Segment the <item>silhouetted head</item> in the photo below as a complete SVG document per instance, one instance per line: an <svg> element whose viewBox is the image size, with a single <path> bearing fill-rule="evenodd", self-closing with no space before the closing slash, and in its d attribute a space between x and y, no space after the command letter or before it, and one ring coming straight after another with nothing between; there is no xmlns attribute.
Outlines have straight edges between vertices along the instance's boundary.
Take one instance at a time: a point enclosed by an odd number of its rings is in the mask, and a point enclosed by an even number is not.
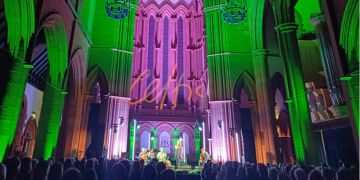
<svg viewBox="0 0 360 180"><path fill-rule="evenodd" d="M176 180L176 176L175 172L171 169L167 169L163 171L162 172L159 177L159 180Z"/></svg>
<svg viewBox="0 0 360 180"><path fill-rule="evenodd" d="M277 168L273 167L271 167L268 172L268 179L271 180L276 180L278 176L279 172Z"/></svg>
<svg viewBox="0 0 360 180"><path fill-rule="evenodd" d="M156 166L156 168L159 175L163 170L167 169L166 168L166 164L163 162L158 162Z"/></svg>
<svg viewBox="0 0 360 180"><path fill-rule="evenodd" d="M317 170L312 170L309 174L307 180L321 180L322 178L321 173Z"/></svg>
<svg viewBox="0 0 360 180"><path fill-rule="evenodd" d="M82 175L82 180L98 180L98 177L96 172L95 169L86 169Z"/></svg>
<svg viewBox="0 0 360 180"><path fill-rule="evenodd" d="M6 178L6 170L7 172L6 167L4 164L0 163L0 180L5 180Z"/></svg>
<svg viewBox="0 0 360 180"><path fill-rule="evenodd" d="M113 165L110 170L108 176L108 180L119 180L119 179L123 180L127 180L128 179L127 170L126 172L126 167L121 163L117 163Z"/></svg>
<svg viewBox="0 0 360 180"><path fill-rule="evenodd" d="M86 169L93 169L95 167L95 163L94 159L90 159L86 161L85 166Z"/></svg>
<svg viewBox="0 0 360 180"><path fill-rule="evenodd" d="M59 162L57 162L53 164L50 167L50 168L48 176L48 180L60 180L63 175L63 165Z"/></svg>
<svg viewBox="0 0 360 180"><path fill-rule="evenodd" d="M20 171L18 179L27 179L31 178L32 174L32 168L31 159L29 158L25 158L21 159Z"/></svg>
<svg viewBox="0 0 360 180"><path fill-rule="evenodd" d="M297 168L295 171L295 174L294 172L296 180L306 180L307 179L307 175L305 171L301 168Z"/></svg>
<svg viewBox="0 0 360 180"><path fill-rule="evenodd" d="M152 165L148 164L150 165L146 165L143 171L143 176L144 180L155 180L157 177L157 173L156 168Z"/></svg>
<svg viewBox="0 0 360 180"><path fill-rule="evenodd" d="M69 168L72 168L74 165L74 161L71 159L66 159L63 166L64 171L65 171Z"/></svg>
<svg viewBox="0 0 360 180"><path fill-rule="evenodd" d="M346 180L350 179L349 175L349 171L344 167L341 167L341 169L340 167L336 173L336 179L339 180Z"/></svg>
<svg viewBox="0 0 360 180"><path fill-rule="evenodd" d="M81 174L79 170L75 168L68 168L65 172L62 178L62 180L80 180L81 178Z"/></svg>
<svg viewBox="0 0 360 180"><path fill-rule="evenodd" d="M46 161L43 160L39 162L36 166L33 173L33 179L36 180L42 180L47 179L48 174L49 170L49 163Z"/></svg>
<svg viewBox="0 0 360 180"><path fill-rule="evenodd" d="M9 157L7 158L3 161L6 167L7 171L7 178L5 179L10 180L16 179L19 173L20 169L20 160L16 157Z"/></svg>

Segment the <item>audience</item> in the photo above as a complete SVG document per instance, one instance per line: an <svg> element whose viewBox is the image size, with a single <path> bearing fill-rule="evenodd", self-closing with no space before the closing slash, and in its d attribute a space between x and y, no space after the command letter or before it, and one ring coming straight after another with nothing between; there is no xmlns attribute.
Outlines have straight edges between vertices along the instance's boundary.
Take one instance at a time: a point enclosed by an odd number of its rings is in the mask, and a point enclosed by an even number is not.
<svg viewBox="0 0 360 180"><path fill-rule="evenodd" d="M0 163L0 180L6 180L6 173L7 175L6 170L6 166L4 164Z"/></svg>
<svg viewBox="0 0 360 180"><path fill-rule="evenodd" d="M142 160L128 161L130 160L108 160L104 158L79 159L75 158L54 160L50 158L48 161L27 158L9 157L4 159L3 164L0 163L0 180L177 180L177 174L171 168L167 168L165 163L159 162L155 159L150 162L146 163ZM224 163L208 161L201 170L200 174L197 178L203 180L359 180L359 169L355 167L350 167L344 166L338 169L333 169L325 165L317 166L308 166L301 164L280 164L276 165L247 163L241 163L230 161ZM184 175L179 174L178 179L184 180ZM185 180L190 180L191 178L187 179L185 175Z"/></svg>

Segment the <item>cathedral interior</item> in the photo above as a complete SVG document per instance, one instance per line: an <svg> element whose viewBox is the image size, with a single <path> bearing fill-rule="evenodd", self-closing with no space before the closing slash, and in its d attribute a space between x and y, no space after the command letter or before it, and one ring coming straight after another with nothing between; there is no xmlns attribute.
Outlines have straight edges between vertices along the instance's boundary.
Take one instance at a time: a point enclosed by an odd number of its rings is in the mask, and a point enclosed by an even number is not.
<svg viewBox="0 0 360 180"><path fill-rule="evenodd" d="M353 0L97 0L0 0L0 162L9 156L20 155L40 159L99 157L110 159L136 159L141 149L164 150L172 161L175 157L175 146L178 140L182 139L187 164L197 164L203 147L215 162L233 161L270 164L302 162L312 164L327 164L333 167L340 167L344 164L358 164L359 146L359 1Z"/></svg>

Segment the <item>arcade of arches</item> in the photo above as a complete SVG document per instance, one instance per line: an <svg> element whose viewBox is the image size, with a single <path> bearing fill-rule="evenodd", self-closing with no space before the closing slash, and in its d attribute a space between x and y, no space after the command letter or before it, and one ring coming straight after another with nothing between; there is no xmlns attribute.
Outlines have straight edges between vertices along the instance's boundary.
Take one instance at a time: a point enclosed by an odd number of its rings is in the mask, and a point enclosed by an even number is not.
<svg viewBox="0 0 360 180"><path fill-rule="evenodd" d="M301 161L318 164L325 162L338 167L339 161L357 164L359 135L359 62L358 29L359 25L358 0L338 0L230 0L241 4L247 8L243 18L239 23L230 22L225 19L224 7L228 0L126 0L128 7L128 15L122 19L109 18L105 8L107 0L0 0L0 163L4 157L18 153L35 158L101 156L109 158L135 158L142 148L158 150L162 147L171 158L175 157L175 144L179 138L183 138L185 158L188 164L195 164L199 159L200 148L204 147L215 161L237 160L243 162L279 163Z"/></svg>

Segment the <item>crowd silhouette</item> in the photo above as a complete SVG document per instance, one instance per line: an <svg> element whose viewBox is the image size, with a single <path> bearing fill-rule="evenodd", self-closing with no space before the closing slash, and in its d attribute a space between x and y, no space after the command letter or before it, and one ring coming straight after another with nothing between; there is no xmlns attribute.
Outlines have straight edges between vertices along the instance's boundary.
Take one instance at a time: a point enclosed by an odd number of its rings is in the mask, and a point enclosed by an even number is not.
<svg viewBox="0 0 360 180"><path fill-rule="evenodd" d="M125 159L119 160L110 160L102 158L97 158L85 159L80 160L75 158L54 160L55 159L41 160L27 158L11 157L3 159L3 164L0 163L0 180L175 180L184 179L188 180L193 179L212 180L359 180L359 172L357 167L348 167L344 166L338 169L334 169L323 165L318 167L299 164L294 165L288 164L269 165L248 163L229 162L219 163L208 161L200 171L199 175L193 176L189 179L186 174L177 174L171 168L167 168L165 162L159 162L155 158L146 165L143 160L130 161Z"/></svg>

